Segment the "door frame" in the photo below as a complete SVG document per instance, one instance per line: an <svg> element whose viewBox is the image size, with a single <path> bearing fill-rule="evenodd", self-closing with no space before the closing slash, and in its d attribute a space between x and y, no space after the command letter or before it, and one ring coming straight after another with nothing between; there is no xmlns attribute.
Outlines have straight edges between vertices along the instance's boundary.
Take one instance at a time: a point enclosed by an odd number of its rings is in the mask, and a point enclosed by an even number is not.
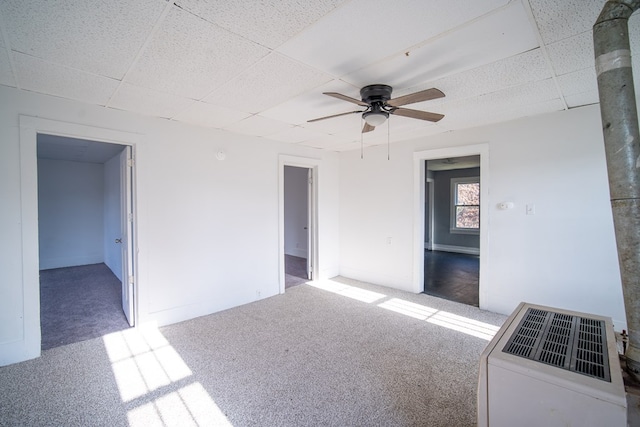
<svg viewBox="0 0 640 427"><path fill-rule="evenodd" d="M279 242L278 254L279 266L279 294L285 293L286 278L285 267L284 232L285 234L284 217L284 170L285 166L292 166L311 170L311 174L313 178L308 195L308 204L312 207L308 211L308 221L309 225L308 236L310 241L308 246L311 252L307 254L307 263L312 267L312 280L318 280L319 264L318 215L318 193L320 170L320 160L311 158L293 156L289 155L279 155L278 173L279 177L278 184L278 205L279 209L278 216Z"/></svg>
<svg viewBox="0 0 640 427"><path fill-rule="evenodd" d="M425 161L430 160L475 155L480 155L480 245L479 298L479 308L483 309L489 305L487 283L487 275L489 259L488 255L489 217L489 143L461 146L413 152L414 170L414 247L413 251L414 259L413 284L412 288L415 293L421 293L424 288L424 244L425 212L425 194L426 178Z"/></svg>
<svg viewBox="0 0 640 427"><path fill-rule="evenodd" d="M23 354L28 358L40 357L41 351L40 304L38 220L37 152L37 134L44 134L90 140L98 142L130 146L135 157L135 148L142 135L128 132L73 123L23 115L19 115L20 138L21 214L23 277L24 332L23 341ZM136 223L137 201L134 167L132 191L134 219ZM138 286L134 287L134 318L137 319L139 300ZM135 271L137 271L137 249L130 255ZM133 247L137 248L137 227L134 226Z"/></svg>
<svg viewBox="0 0 640 427"><path fill-rule="evenodd" d="M425 249L432 250L433 246L434 234L433 236L434 228L434 180L431 178L426 178L425 190L427 188L429 189L428 214L429 214L428 219L429 240L425 244Z"/></svg>

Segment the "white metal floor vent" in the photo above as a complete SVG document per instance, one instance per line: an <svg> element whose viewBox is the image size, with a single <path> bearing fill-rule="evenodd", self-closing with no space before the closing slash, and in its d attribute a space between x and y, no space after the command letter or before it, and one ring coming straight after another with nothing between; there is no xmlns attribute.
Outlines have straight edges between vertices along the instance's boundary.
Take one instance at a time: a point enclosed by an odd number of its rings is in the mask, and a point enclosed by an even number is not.
<svg viewBox="0 0 640 427"><path fill-rule="evenodd" d="M532 308L528 308L520 323L504 348L504 352L544 363L564 369L611 382L607 348L606 330L604 321Z"/></svg>

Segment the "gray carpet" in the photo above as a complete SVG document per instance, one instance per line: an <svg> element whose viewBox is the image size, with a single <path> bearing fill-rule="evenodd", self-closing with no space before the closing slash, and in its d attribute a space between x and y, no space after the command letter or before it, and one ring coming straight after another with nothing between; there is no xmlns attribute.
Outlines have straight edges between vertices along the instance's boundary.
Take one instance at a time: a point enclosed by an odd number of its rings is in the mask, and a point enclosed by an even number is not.
<svg viewBox="0 0 640 427"><path fill-rule="evenodd" d="M476 391L479 356L492 333L506 317L423 294L412 294L341 278L316 284L297 286L278 296L157 330L137 328L45 351L41 358L0 368L0 426L189 426L474 426L476 419Z"/></svg>
<svg viewBox="0 0 640 427"><path fill-rule="evenodd" d="M121 282L104 263L54 269L40 271L40 290L42 349L45 350L64 345L102 336L108 333L122 330L129 327L121 306Z"/></svg>
<svg viewBox="0 0 640 427"><path fill-rule="evenodd" d="M287 289L293 286L296 286L307 282L307 259L290 255L285 255L285 288Z"/></svg>

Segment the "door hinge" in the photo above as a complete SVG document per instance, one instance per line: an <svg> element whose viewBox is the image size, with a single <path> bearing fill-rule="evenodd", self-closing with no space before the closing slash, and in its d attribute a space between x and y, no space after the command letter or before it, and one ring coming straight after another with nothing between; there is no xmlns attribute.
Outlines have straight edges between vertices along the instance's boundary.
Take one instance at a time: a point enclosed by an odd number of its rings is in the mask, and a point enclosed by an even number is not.
<svg viewBox="0 0 640 427"><path fill-rule="evenodd" d="M135 160L132 158L128 159L127 158L127 163L128 167L134 167L135 165Z"/></svg>
<svg viewBox="0 0 640 427"><path fill-rule="evenodd" d="M128 283L130 284L134 284L134 277L135 276L131 275L128 278Z"/></svg>
<svg viewBox="0 0 640 427"><path fill-rule="evenodd" d="M129 222L133 222L133 213L128 213L127 218Z"/></svg>

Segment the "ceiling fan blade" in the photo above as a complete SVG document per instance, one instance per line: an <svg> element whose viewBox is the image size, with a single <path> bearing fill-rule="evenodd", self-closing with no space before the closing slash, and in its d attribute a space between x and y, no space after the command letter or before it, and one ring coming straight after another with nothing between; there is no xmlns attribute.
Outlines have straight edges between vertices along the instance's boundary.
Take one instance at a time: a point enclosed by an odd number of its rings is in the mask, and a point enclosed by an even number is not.
<svg viewBox="0 0 640 427"><path fill-rule="evenodd" d="M324 92L323 94L330 96L362 106L367 107L370 105L362 101L339 93L333 92Z"/></svg>
<svg viewBox="0 0 640 427"><path fill-rule="evenodd" d="M309 123L315 122L323 120L337 117L352 114L357 113L361 113L364 111L352 111L344 113L343 113L327 116L314 119L306 121Z"/></svg>
<svg viewBox="0 0 640 427"><path fill-rule="evenodd" d="M444 115L436 113L415 110L403 108L397 108L390 112L390 113L401 116L434 122L437 122L442 119Z"/></svg>
<svg viewBox="0 0 640 427"><path fill-rule="evenodd" d="M388 105L393 106L399 106L414 103L421 102L444 97L445 96L443 92L435 88L425 90L421 91L410 94L392 99L387 102Z"/></svg>
<svg viewBox="0 0 640 427"><path fill-rule="evenodd" d="M365 122L365 124L362 130L362 133L364 133L372 131L375 129L375 126L373 126Z"/></svg>

